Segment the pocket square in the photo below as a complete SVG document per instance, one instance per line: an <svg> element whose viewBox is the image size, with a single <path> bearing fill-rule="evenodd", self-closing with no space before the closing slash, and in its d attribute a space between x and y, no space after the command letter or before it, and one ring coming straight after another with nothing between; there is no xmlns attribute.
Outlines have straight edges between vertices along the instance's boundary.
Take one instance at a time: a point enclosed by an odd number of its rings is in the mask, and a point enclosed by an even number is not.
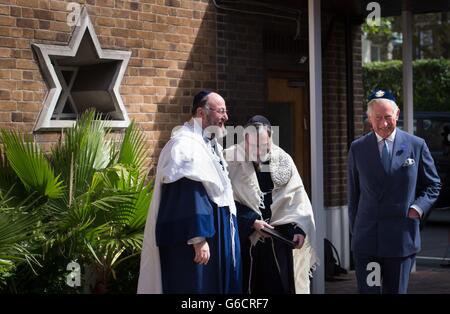
<svg viewBox="0 0 450 314"><path fill-rule="evenodd" d="M402 167L406 167L411 166L415 164L415 160L411 158L407 158L409 159L406 159L402 166Z"/></svg>

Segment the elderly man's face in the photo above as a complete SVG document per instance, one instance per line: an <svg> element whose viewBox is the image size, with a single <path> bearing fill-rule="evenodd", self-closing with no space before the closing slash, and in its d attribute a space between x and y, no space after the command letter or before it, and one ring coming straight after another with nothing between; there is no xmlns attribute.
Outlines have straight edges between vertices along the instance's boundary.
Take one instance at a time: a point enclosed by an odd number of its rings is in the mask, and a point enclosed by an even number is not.
<svg viewBox="0 0 450 314"><path fill-rule="evenodd" d="M246 155L249 161L262 162L267 161L271 147L271 140L266 129L261 132L251 132L245 135L245 147Z"/></svg>
<svg viewBox="0 0 450 314"><path fill-rule="evenodd" d="M227 109L226 106L225 101L219 94L215 93L210 93L208 97L207 105L200 110L200 116L202 119L202 127L206 132L210 134L214 133L217 138L223 137L226 133L225 124L228 119Z"/></svg>
<svg viewBox="0 0 450 314"><path fill-rule="evenodd" d="M391 103L387 100L380 99L376 100L372 103L372 108L371 112L369 116L369 120L371 124L373 129L377 134L383 138L387 138L394 130L396 126L399 115L400 110L395 111Z"/></svg>

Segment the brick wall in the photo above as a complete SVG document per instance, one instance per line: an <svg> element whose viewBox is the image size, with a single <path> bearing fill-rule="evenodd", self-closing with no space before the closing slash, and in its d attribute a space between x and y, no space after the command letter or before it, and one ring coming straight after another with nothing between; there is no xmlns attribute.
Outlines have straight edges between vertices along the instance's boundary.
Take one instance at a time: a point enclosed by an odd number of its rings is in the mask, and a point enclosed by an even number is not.
<svg viewBox="0 0 450 314"><path fill-rule="evenodd" d="M285 54L279 55L271 53L270 58L278 60L268 63L263 50L262 35L265 29L276 30L291 33L295 30L295 25L278 19L274 20L266 17L257 17L248 15L230 14L220 13L218 17L217 28L218 47L217 51L218 65L218 83L219 89L225 97L232 112L230 124L243 124L250 115L266 113L266 89L265 82L267 69L307 71ZM332 14L324 13L322 19L322 36L330 38L329 42L323 41L323 94L324 176L325 206L329 207L347 204L346 195L347 136L345 44L344 23L337 21L331 24ZM362 130L362 103L361 36L359 27L353 27L353 54L354 95L355 136L361 135ZM304 18L301 23L299 40L305 44L304 52L308 52L307 41L307 22Z"/></svg>
<svg viewBox="0 0 450 314"><path fill-rule="evenodd" d="M264 113L265 105L265 83L263 57L262 35L262 31L264 23L262 18L246 14L220 13L217 17L217 58L218 88L224 96L231 111L230 120L230 124L244 124L249 116L260 113Z"/></svg>
<svg viewBox="0 0 450 314"><path fill-rule="evenodd" d="M76 2L86 5L102 48L107 49L132 50L132 55L120 91L131 119L138 121L146 133L153 163L163 145L167 140L173 127L187 120L193 93L202 88L216 89L216 38L215 13L207 1L171 0L122 1L118 0L82 0ZM42 43L64 45L68 43L73 30L66 22L69 11L67 7L68 1L44 0L0 0L0 128L11 128L31 133L41 108L47 89L31 49L31 43ZM59 136L55 133L39 133L35 138L49 147Z"/></svg>
<svg viewBox="0 0 450 314"><path fill-rule="evenodd" d="M347 155L348 150L347 137L347 113L346 80L345 37L345 26L343 22L338 20L325 19L324 23L325 31L328 27L332 27L332 31L329 36L329 42L324 43L323 62L323 108L324 128L323 132L324 140L324 176L325 206L329 207L345 205L347 203L346 199ZM354 90L353 97L355 132L355 136L359 136L362 131L362 98L363 94L362 87L361 40L361 33L359 27L352 27L353 39L353 88Z"/></svg>
<svg viewBox="0 0 450 314"><path fill-rule="evenodd" d="M172 128L186 120L189 116L192 97L198 90L205 88L218 90L226 99L231 112L230 124L242 124L250 115L266 112L266 71L273 68L263 49L263 33L265 29L274 29L281 32L295 32L295 22L265 17L223 12L218 13L209 0L147 0L143 1L97 0L80 0L80 4L86 5L102 48L133 51L120 91L131 119L135 119L146 132L150 153L150 161L154 165L161 149L169 137ZM0 0L0 128L12 128L27 132L31 132L41 108L47 89L31 49L31 43L67 45L73 30L66 22L68 1L52 0ZM326 206L345 205L346 126L345 97L345 66L343 24L337 24L328 50L323 54L324 89L324 114L325 200ZM355 100L355 118L357 130L362 129L360 118L362 94L359 33L355 32L354 44ZM59 133L39 133L34 137L48 149L58 138ZM300 39L307 52L307 18L302 20ZM297 64L289 64L289 58L283 54L274 57L286 66L296 70ZM327 21L326 17L323 26L326 30Z"/></svg>

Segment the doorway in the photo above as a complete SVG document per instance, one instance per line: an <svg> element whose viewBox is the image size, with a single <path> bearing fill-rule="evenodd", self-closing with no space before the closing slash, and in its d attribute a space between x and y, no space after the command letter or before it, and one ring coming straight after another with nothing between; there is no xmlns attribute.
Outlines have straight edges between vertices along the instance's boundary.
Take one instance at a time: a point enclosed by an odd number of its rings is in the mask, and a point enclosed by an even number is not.
<svg viewBox="0 0 450 314"><path fill-rule="evenodd" d="M302 178L306 191L310 195L311 190L310 167L310 130L308 94L307 95L308 86L305 77L299 73L283 72L269 72L267 80L267 91L268 115L272 125L279 127L279 141L278 145L288 153L293 159Z"/></svg>

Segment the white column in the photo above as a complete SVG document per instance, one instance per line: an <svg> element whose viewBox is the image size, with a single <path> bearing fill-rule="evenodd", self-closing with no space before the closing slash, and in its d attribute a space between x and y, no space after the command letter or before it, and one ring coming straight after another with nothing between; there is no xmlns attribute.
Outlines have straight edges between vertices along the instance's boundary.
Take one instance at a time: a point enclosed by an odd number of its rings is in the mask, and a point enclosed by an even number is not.
<svg viewBox="0 0 450 314"><path fill-rule="evenodd" d="M412 62L413 40L413 16L412 14L409 0L405 0L403 3L402 14L402 25L403 41L402 48L403 70L403 112L404 130L410 134L414 134L413 113L413 67ZM412 268L412 272L416 272L416 264L415 262Z"/></svg>
<svg viewBox="0 0 450 314"><path fill-rule="evenodd" d="M323 168L323 159L322 106L322 72L321 63L322 59L321 50L321 0L308 0L309 45L309 66L310 94L311 156L311 198L315 219L317 236L316 241L317 253L321 263L314 274L313 281L313 288L312 293L325 293L324 249L324 240L326 229L326 216L324 210Z"/></svg>
<svg viewBox="0 0 450 314"><path fill-rule="evenodd" d="M348 270L350 269L350 246L349 231L348 206L339 206L335 207L325 207L326 221L326 238L330 240L333 245L336 249L339 256L342 267Z"/></svg>
<svg viewBox="0 0 450 314"><path fill-rule="evenodd" d="M409 133L413 134L413 77L412 56L413 44L412 45L413 37L413 31L412 22L413 16L407 1L404 1L405 4L402 11L402 25L403 41L402 48L403 70L403 120L404 130Z"/></svg>

